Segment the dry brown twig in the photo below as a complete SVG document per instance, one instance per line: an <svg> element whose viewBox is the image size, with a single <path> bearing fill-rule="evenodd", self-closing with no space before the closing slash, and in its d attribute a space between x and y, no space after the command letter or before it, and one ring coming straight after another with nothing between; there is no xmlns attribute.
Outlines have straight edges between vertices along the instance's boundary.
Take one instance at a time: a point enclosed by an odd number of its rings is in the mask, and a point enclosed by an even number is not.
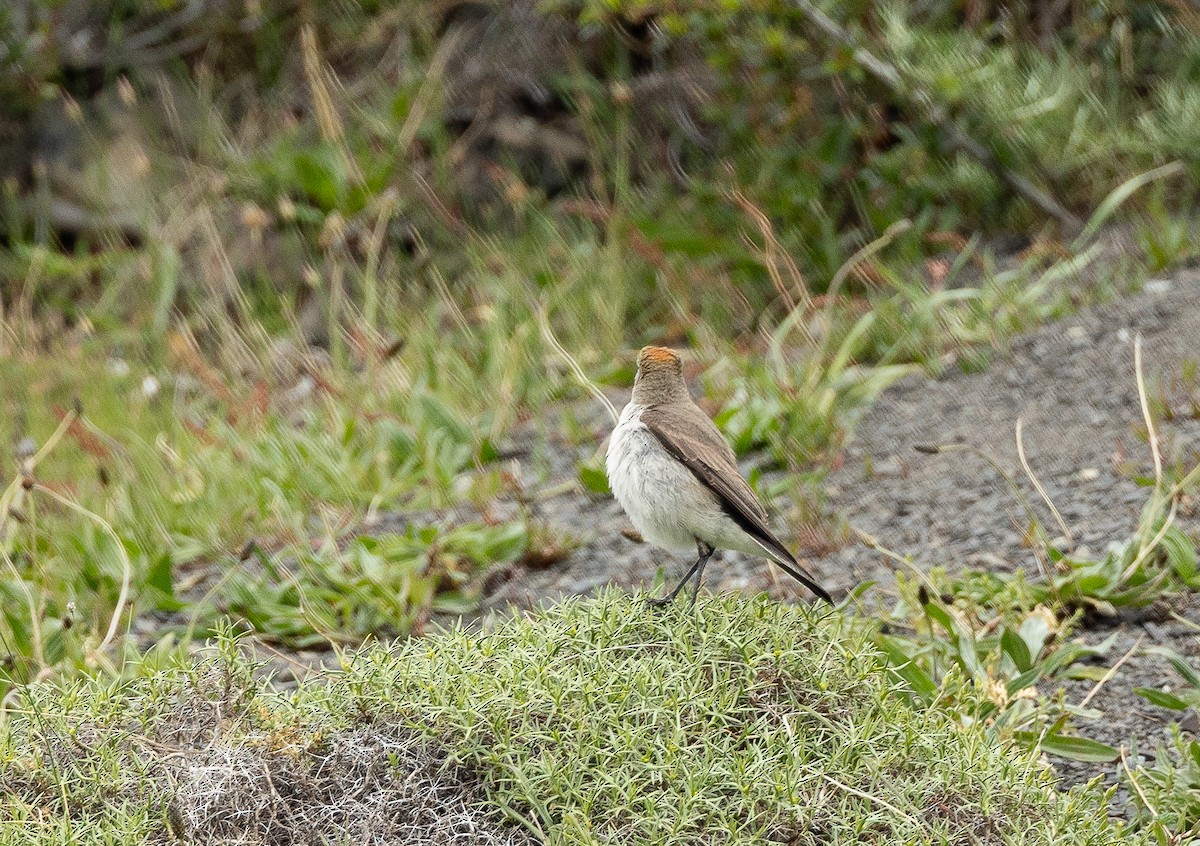
<svg viewBox="0 0 1200 846"><path fill-rule="evenodd" d="M786 271L805 309L812 310L813 302L802 274L795 262L787 251L782 249L770 220L764 212L760 209L741 191L734 189L729 192L729 196L736 205L753 220L763 239L764 245L762 250L761 259L776 290L789 313L795 311L797 303L784 279L780 269L781 263Z"/></svg>
<svg viewBox="0 0 1200 846"><path fill-rule="evenodd" d="M1033 471L1025 455L1023 439L1023 417L1018 417L1015 426L1015 435L1018 457L1024 471L1037 492L1052 514L1071 548L1075 545L1073 536L1067 524L1056 507L1042 484Z"/></svg>
<svg viewBox="0 0 1200 846"><path fill-rule="evenodd" d="M1091 689L1078 706L1081 709L1086 707L1094 697L1112 678L1120 668L1135 652L1145 638L1144 632L1137 639L1127 652L1116 662L1110 667Z"/></svg>

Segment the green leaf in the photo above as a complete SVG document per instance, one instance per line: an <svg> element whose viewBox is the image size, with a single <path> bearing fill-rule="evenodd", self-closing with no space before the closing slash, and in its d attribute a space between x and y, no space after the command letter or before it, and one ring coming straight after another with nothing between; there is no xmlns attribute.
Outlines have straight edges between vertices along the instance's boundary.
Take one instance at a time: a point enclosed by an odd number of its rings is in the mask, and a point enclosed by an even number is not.
<svg viewBox="0 0 1200 846"><path fill-rule="evenodd" d="M444 550L464 555L476 564L486 564L498 561L513 561L528 548L528 530L522 521L511 521L493 526L486 526L475 524L464 524L457 527L443 537L442 544Z"/></svg>
<svg viewBox="0 0 1200 846"><path fill-rule="evenodd" d="M169 554L165 553L158 556L153 562L146 575L146 583L150 586L169 598L174 598L173 574L172 561Z"/></svg>
<svg viewBox="0 0 1200 846"><path fill-rule="evenodd" d="M402 466L411 459L416 448L416 441L410 432L398 426L389 426L386 440L388 456L395 466Z"/></svg>
<svg viewBox="0 0 1200 846"><path fill-rule="evenodd" d="M1154 600L1156 593L1152 583L1144 583L1130 589L1110 594L1106 599L1110 605L1116 608L1129 607L1140 607L1148 604Z"/></svg>
<svg viewBox="0 0 1200 846"><path fill-rule="evenodd" d="M514 560L527 551L529 544L529 536L528 527L522 522L513 521L490 529L485 538L484 555L476 559L479 564L486 564L495 561L509 561Z"/></svg>
<svg viewBox="0 0 1200 846"><path fill-rule="evenodd" d="M456 442L463 443L472 443L472 432L456 413L438 398L429 394L422 394L417 401L424 423L435 429L449 433Z"/></svg>
<svg viewBox="0 0 1200 846"><path fill-rule="evenodd" d="M603 467L590 467L585 464L579 464L579 481L583 483L583 486L593 493L604 494L612 494L612 489L608 483L608 476Z"/></svg>
<svg viewBox="0 0 1200 846"><path fill-rule="evenodd" d="M938 623L949 633L954 633L956 629L954 625L953 620L947 611L938 604L932 601L924 604L924 610L927 615Z"/></svg>
<svg viewBox="0 0 1200 846"><path fill-rule="evenodd" d="M1080 577L1075 582L1075 587L1079 594L1083 596L1094 597L1099 597L1104 595L1107 589L1111 586L1112 580L1110 577L1104 574L1093 574Z"/></svg>
<svg viewBox="0 0 1200 846"><path fill-rule="evenodd" d="M1085 665L1069 666L1063 674L1068 679L1078 680L1099 681L1105 677L1108 672L1108 668L1101 666Z"/></svg>
<svg viewBox="0 0 1200 846"><path fill-rule="evenodd" d="M1055 756L1083 762L1103 763L1115 760L1120 756L1119 750L1097 741L1081 737L1073 737L1056 734L1049 734L1043 737L1039 733L1024 731L1015 733L1015 738L1021 742Z"/></svg>
<svg viewBox="0 0 1200 846"><path fill-rule="evenodd" d="M1041 676L1041 669L1035 667L1012 678L1006 684L1006 691L1009 696L1013 696L1021 691L1034 685Z"/></svg>
<svg viewBox="0 0 1200 846"><path fill-rule="evenodd" d="M874 579L862 582L850 591L843 602L848 605L853 601L858 599L877 583Z"/></svg>
<svg viewBox="0 0 1200 846"><path fill-rule="evenodd" d="M1098 669L1102 675L1106 668L1077 667L1073 665L1082 660L1089 657L1105 655L1111 648L1115 640L1115 633L1099 644L1093 645L1087 645L1076 642L1071 642L1064 644L1052 651L1042 665L1042 672L1047 675L1052 675L1063 669L1068 669L1073 673L1077 671L1082 672ZM1070 677L1087 677L1071 675Z"/></svg>
<svg viewBox="0 0 1200 846"><path fill-rule="evenodd" d="M888 659L887 666L896 675L904 681L917 697L927 702L931 701L937 693L937 686L929 675L916 664L915 660L906 654L895 639L886 635L878 635L877 643Z"/></svg>
<svg viewBox="0 0 1200 846"><path fill-rule="evenodd" d="M1160 543L1168 564L1183 581L1190 583L1197 573L1197 551L1189 537L1177 526L1171 526L1164 535Z"/></svg>
<svg viewBox="0 0 1200 846"><path fill-rule="evenodd" d="M303 153L296 157L295 164L296 177L304 193L326 213L338 208L343 186L337 178L329 161L322 160L329 157Z"/></svg>
<svg viewBox="0 0 1200 846"><path fill-rule="evenodd" d="M1001 645L1004 652L1011 659L1018 670L1023 673L1031 668L1033 660L1028 646L1021 636L1006 627L1001 634Z"/></svg>
<svg viewBox="0 0 1200 846"><path fill-rule="evenodd" d="M1153 704L1163 708L1178 711L1186 710L1190 705L1171 693L1152 688L1138 687L1133 691Z"/></svg>
<svg viewBox="0 0 1200 846"><path fill-rule="evenodd" d="M491 440L487 438L483 438L479 444L477 455L478 460L482 464L487 464L496 461L499 457L500 453Z"/></svg>
<svg viewBox="0 0 1200 846"><path fill-rule="evenodd" d="M155 559L147 571L146 583L158 596L154 599L157 609L164 611L177 611L187 607L187 603L181 601L176 597L173 581L173 559L170 553L163 553Z"/></svg>
<svg viewBox="0 0 1200 846"><path fill-rule="evenodd" d="M956 655L964 669L975 678L985 678L987 673L979 658L977 646L973 633L966 631L961 631L955 639Z"/></svg>
<svg viewBox="0 0 1200 846"><path fill-rule="evenodd" d="M1146 649L1147 653L1156 654L1165 658L1187 681L1190 686L1200 689L1200 674L1189 663L1184 657L1168 647L1158 646L1153 646Z"/></svg>

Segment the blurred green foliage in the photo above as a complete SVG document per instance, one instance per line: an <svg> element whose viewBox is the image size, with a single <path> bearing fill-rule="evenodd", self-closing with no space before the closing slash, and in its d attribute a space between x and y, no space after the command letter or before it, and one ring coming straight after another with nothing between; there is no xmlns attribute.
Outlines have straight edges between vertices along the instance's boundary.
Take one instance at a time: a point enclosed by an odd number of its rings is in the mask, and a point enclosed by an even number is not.
<svg viewBox="0 0 1200 846"><path fill-rule="evenodd" d="M12 245L54 238L38 188L55 193L55 157L80 151L66 136L89 136L102 145L135 121L152 189L146 204L130 210L151 242L173 240L162 228L166 200L181 184L180 158L214 176L193 199L235 212L216 225L246 228L283 254L273 267L234 255L231 270L257 296L296 298L308 291L295 268L334 253L390 274L412 274L411 256L424 256L448 284L474 286L461 253L464 236L528 232L542 213L569 240L598 228L661 268L686 264L732 280L752 314L775 301L768 274L738 235L746 219L727 194L734 187L774 223L781 248L794 258L812 291L819 293L853 251L902 218L915 225L884 254L904 264L944 250L944 233L1027 231L1042 221L983 164L953 151L907 96L881 88L845 49L816 33L796 5L780 0L668 3L639 0L431 5L178 2L85 3L62 1L21 3L8 10L0 75L0 121L19 154L9 159L11 203L2 225ZM1123 1L1082 4L947 2L903 5L857 2L830 9L862 47L897 66L907 91L924 90L1005 166L1025 175L1085 217L1114 186L1147 169L1178 158L1188 165L1187 182L1171 192L1175 209L1194 201L1200 145L1200 17L1185 4ZM478 43L478 57L458 51L453 37L479 20L496 43ZM182 277L159 298L195 291L190 255L183 253ZM567 138L560 147L510 137L521 128ZM666 304L641 295L627 306L667 316ZM381 302L366 283L350 290L355 301L375 297L371 315L378 323ZM117 89L126 100L137 97L134 119L113 104ZM30 260L17 258L7 268L10 288ZM571 196L597 204L583 213L562 201ZM508 54L511 41L542 55Z"/></svg>

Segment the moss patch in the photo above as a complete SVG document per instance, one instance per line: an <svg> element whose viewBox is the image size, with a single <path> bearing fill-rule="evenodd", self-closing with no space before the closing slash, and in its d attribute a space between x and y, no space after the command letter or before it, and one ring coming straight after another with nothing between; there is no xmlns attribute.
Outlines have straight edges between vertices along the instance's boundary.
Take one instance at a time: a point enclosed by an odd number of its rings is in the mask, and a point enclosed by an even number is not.
<svg viewBox="0 0 1200 846"><path fill-rule="evenodd" d="M1105 817L1101 797L1083 790L1061 793L1034 756L997 743L970 714L970 691L954 690L955 710L916 706L897 692L863 624L838 613L737 596L705 598L691 614L681 606L656 615L630 597L609 591L597 599L572 601L481 635L458 631L362 651L338 675L285 694L272 690L225 642L220 659L175 667L127 683L30 688L24 710L0 733L0 835L21 830L37 844L86 830L95 842L155 842L173 834L200 843L242 837L248 842L435 842L652 844L739 843L1099 844L1141 842Z"/></svg>

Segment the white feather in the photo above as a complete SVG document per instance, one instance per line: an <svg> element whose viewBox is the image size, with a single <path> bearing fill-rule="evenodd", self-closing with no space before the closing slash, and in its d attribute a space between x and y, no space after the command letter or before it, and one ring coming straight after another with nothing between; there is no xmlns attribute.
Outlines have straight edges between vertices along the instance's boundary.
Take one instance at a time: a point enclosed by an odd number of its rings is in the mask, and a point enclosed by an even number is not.
<svg viewBox="0 0 1200 846"><path fill-rule="evenodd" d="M644 406L630 403L622 411L611 438L606 458L607 475L614 495L645 540L658 547L670 550L694 549L699 540L715 547L774 557L725 514L716 496L683 464L668 452L640 419Z"/></svg>

